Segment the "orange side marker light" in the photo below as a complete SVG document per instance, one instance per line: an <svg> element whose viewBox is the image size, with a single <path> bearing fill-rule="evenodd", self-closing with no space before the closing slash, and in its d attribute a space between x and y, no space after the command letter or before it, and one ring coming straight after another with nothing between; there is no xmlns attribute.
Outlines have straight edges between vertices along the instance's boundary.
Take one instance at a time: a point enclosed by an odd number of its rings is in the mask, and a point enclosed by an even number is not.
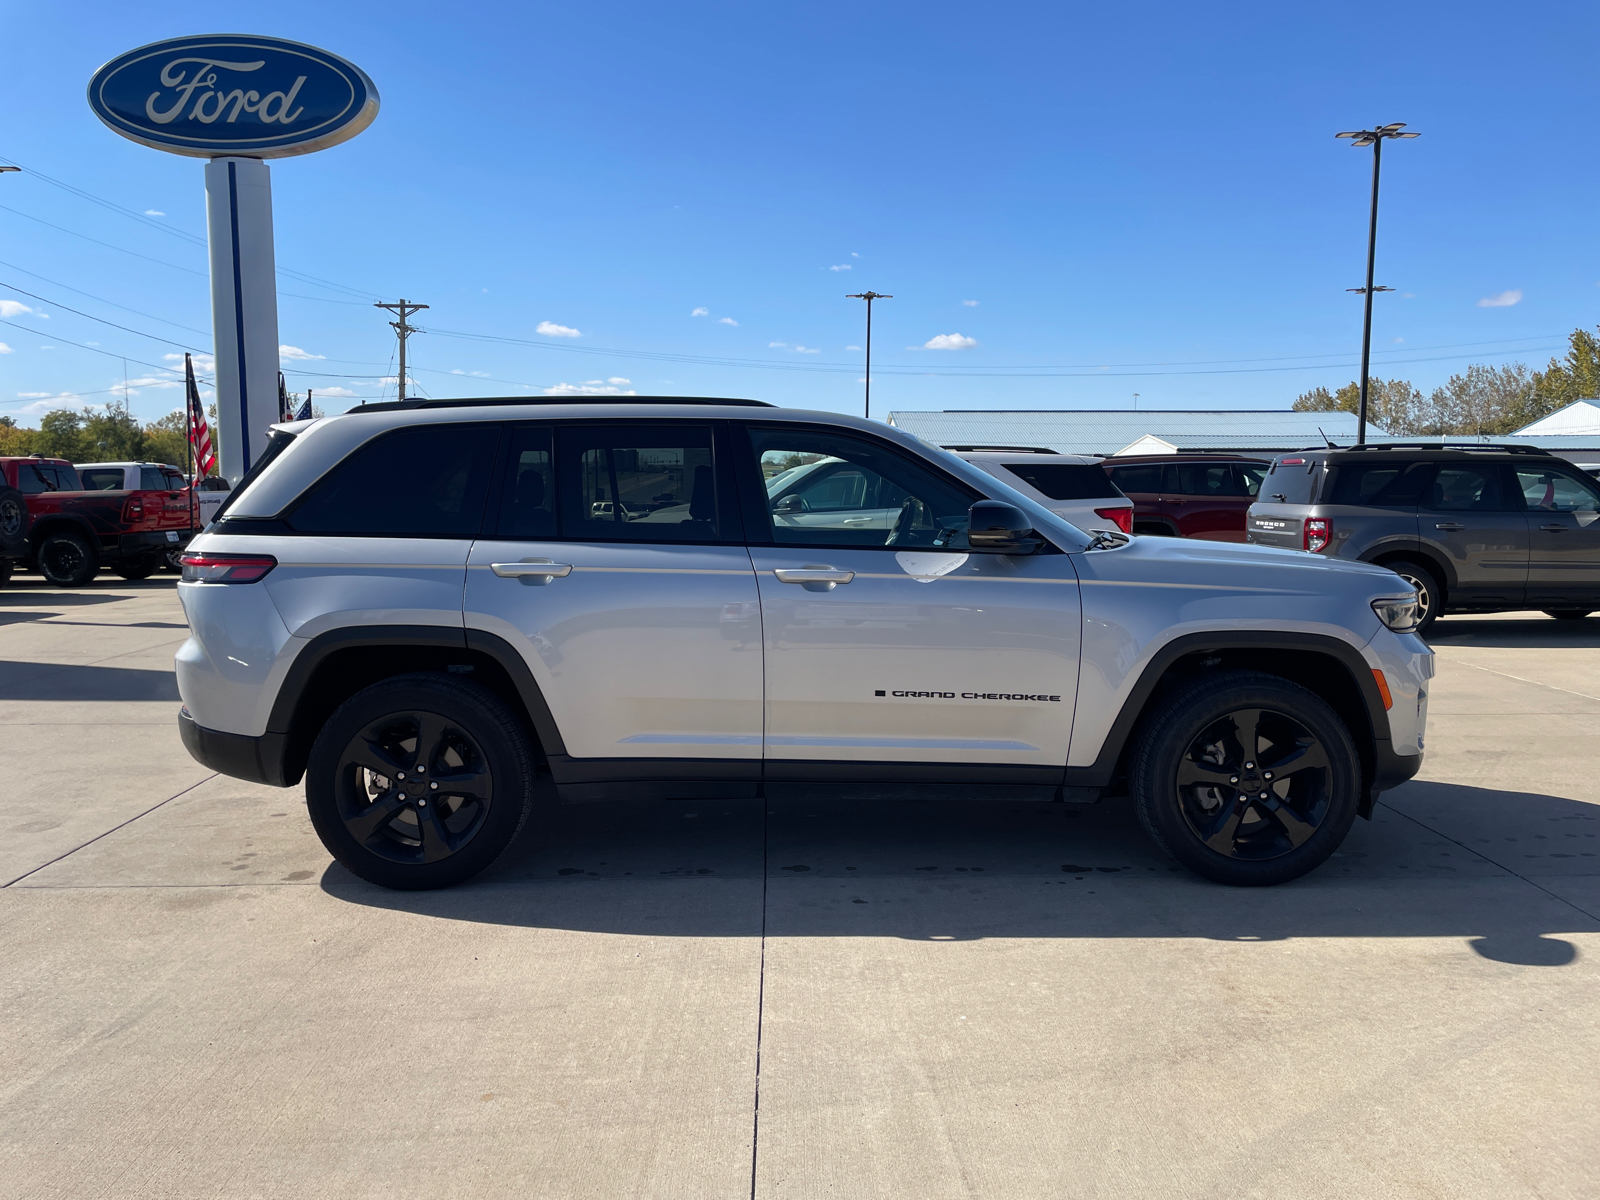
<svg viewBox="0 0 1600 1200"><path fill-rule="evenodd" d="M1392 709L1393 703L1392 695L1384 673L1379 669L1374 668L1372 672L1386 711Z"/></svg>

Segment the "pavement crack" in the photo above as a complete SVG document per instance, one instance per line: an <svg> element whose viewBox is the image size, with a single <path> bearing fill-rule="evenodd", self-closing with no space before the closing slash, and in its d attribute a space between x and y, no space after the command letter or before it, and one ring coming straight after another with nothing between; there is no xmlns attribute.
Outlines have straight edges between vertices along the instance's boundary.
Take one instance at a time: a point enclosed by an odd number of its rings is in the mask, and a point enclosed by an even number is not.
<svg viewBox="0 0 1600 1200"><path fill-rule="evenodd" d="M1600 696L1596 696L1536 680L1530 679L1470 662L1450 656L1445 655L1446 660L1462 666L1522 682L1526 682L1534 686L1553 690L1580 697L1592 701L1600 701Z"/></svg>
<svg viewBox="0 0 1600 1200"><path fill-rule="evenodd" d="M24 879L72 855L94 843L127 826L207 782L219 777L217 772L212 774L170 796L147 809L101 833L79 845L0 885L0 889L9 888Z"/></svg>

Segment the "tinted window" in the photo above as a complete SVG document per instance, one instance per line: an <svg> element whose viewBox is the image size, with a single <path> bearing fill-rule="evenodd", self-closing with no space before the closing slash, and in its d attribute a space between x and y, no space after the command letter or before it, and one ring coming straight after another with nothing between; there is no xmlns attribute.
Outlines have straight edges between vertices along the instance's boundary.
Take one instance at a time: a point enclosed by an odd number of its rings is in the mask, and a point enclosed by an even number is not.
<svg viewBox="0 0 1600 1200"><path fill-rule="evenodd" d="M163 469L162 473L165 481L165 487L169 490L183 490L187 485L185 477L181 474L169 469Z"/></svg>
<svg viewBox="0 0 1600 1200"><path fill-rule="evenodd" d="M1111 468L1109 474L1120 490L1125 493L1156 493L1162 491L1162 464L1142 464L1132 466Z"/></svg>
<svg viewBox="0 0 1600 1200"><path fill-rule="evenodd" d="M144 490L166 490L168 486L165 475L159 468L151 467L142 467L139 471L139 487Z"/></svg>
<svg viewBox="0 0 1600 1200"><path fill-rule="evenodd" d="M618 426L562 428L558 435L558 482L563 536L576 539L669 542L712 542L724 540L719 510L712 432L709 426Z"/></svg>
<svg viewBox="0 0 1600 1200"><path fill-rule="evenodd" d="M1374 507L1413 507L1421 502L1423 492L1432 474L1432 464L1424 462L1384 461L1342 463L1336 470L1325 503Z"/></svg>
<svg viewBox="0 0 1600 1200"><path fill-rule="evenodd" d="M84 490L121 490L124 486L124 469L119 468L92 468L81 470L80 475Z"/></svg>
<svg viewBox="0 0 1600 1200"><path fill-rule="evenodd" d="M932 469L874 441L819 430L754 428L749 431L765 494L766 528L754 533L754 538L779 544L902 548L964 545L969 509L978 496Z"/></svg>
<svg viewBox="0 0 1600 1200"><path fill-rule="evenodd" d="M1268 469L1266 465L1250 464L1233 464L1239 486L1242 490L1241 494L1251 497L1257 497Z"/></svg>
<svg viewBox="0 0 1600 1200"><path fill-rule="evenodd" d="M548 539L557 536L551 442L551 427L546 425L521 425L513 428L501 501L497 532L500 537L533 540Z"/></svg>
<svg viewBox="0 0 1600 1200"><path fill-rule="evenodd" d="M1232 464L1185 463L1177 465L1180 494L1207 497L1242 496L1244 492L1233 470Z"/></svg>
<svg viewBox="0 0 1600 1200"><path fill-rule="evenodd" d="M1118 488L1098 464L1073 464L1016 462L1003 464L1003 470L1016 476L1045 496L1053 500L1070 500L1115 498L1121 496Z"/></svg>
<svg viewBox="0 0 1600 1200"><path fill-rule="evenodd" d="M1600 500L1593 481L1560 471L1543 469L1519 468L1515 471L1518 487L1529 510L1548 512L1594 511L1600 508Z"/></svg>
<svg viewBox="0 0 1600 1200"><path fill-rule="evenodd" d="M80 482L74 469L70 467L61 467L51 464L24 461L18 464L18 487L25 494L40 494L48 492L82 490Z"/></svg>
<svg viewBox="0 0 1600 1200"><path fill-rule="evenodd" d="M1441 464L1429 492L1428 507L1441 511L1481 511L1496 512L1509 510L1501 483L1501 471L1495 464L1471 465Z"/></svg>
<svg viewBox="0 0 1600 1200"><path fill-rule="evenodd" d="M59 490L68 491L76 491L83 490L81 482L74 467L59 465L51 468L55 474Z"/></svg>
<svg viewBox="0 0 1600 1200"><path fill-rule="evenodd" d="M498 433L497 425L429 424L384 434L356 450L318 482L290 515L289 523L296 531L355 536L432 537L470 538L479 532Z"/></svg>

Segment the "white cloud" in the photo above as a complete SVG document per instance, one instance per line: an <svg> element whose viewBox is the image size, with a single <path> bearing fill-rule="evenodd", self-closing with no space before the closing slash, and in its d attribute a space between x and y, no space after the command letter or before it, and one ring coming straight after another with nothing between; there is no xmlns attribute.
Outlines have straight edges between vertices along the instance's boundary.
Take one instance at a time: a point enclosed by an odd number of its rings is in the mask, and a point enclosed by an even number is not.
<svg viewBox="0 0 1600 1200"><path fill-rule="evenodd" d="M308 352L300 348L290 345L280 345L280 359L296 361L324 360L325 356Z"/></svg>
<svg viewBox="0 0 1600 1200"><path fill-rule="evenodd" d="M313 389L314 397L353 398L358 394L344 387L319 387Z"/></svg>
<svg viewBox="0 0 1600 1200"><path fill-rule="evenodd" d="M1392 343L1398 344L1404 343L1405 339L1401 337L1395 337L1391 339Z"/></svg>
<svg viewBox="0 0 1600 1200"><path fill-rule="evenodd" d="M607 383L618 386L626 386L631 384L631 380L624 377L608 377Z"/></svg>
<svg viewBox="0 0 1600 1200"><path fill-rule="evenodd" d="M972 307L978 307L979 302L975 300L964 300L962 302L963 306Z"/></svg>
<svg viewBox="0 0 1600 1200"><path fill-rule="evenodd" d="M451 373L456 375L467 376L482 378L488 378L487 372L475 371L471 371L460 369L453 369Z"/></svg>
<svg viewBox="0 0 1600 1200"><path fill-rule="evenodd" d="M14 415L22 417L39 416L55 409L77 407L82 403L80 395L69 392L62 392L54 396L38 393L28 393L29 396L46 396L13 411Z"/></svg>
<svg viewBox="0 0 1600 1200"><path fill-rule="evenodd" d="M841 264L831 266L827 269L834 272L853 270L852 264Z"/></svg>
<svg viewBox="0 0 1600 1200"><path fill-rule="evenodd" d="M50 397L52 394L48 392L17 392L18 398L32 400Z"/></svg>
<svg viewBox="0 0 1600 1200"><path fill-rule="evenodd" d="M845 348L846 351L861 351L862 347L855 345L847 345Z"/></svg>
<svg viewBox="0 0 1600 1200"><path fill-rule="evenodd" d="M1508 307L1519 303L1523 297L1523 291L1511 289L1494 296L1481 298L1477 303L1477 307Z"/></svg>
<svg viewBox="0 0 1600 1200"><path fill-rule="evenodd" d="M709 309L703 306L694 308L691 313L691 317L709 316Z"/></svg>
<svg viewBox="0 0 1600 1200"><path fill-rule="evenodd" d="M951 350L969 348L978 344L976 339L956 333L937 335L926 342L922 348L936 350Z"/></svg>
<svg viewBox="0 0 1600 1200"><path fill-rule="evenodd" d="M536 327L536 332L544 336L575 338L580 336L580 331L575 328L565 326L548 321L541 321Z"/></svg>
<svg viewBox="0 0 1600 1200"><path fill-rule="evenodd" d="M811 354L819 353L818 348L808 348L802 345L797 344L792 348L797 352Z"/></svg>
<svg viewBox="0 0 1600 1200"><path fill-rule="evenodd" d="M213 374L216 370L214 356L201 352L192 355L192 361L197 372L204 374ZM173 371L180 371L184 356L180 353L165 353L162 357L166 361L174 363Z"/></svg>
<svg viewBox="0 0 1600 1200"><path fill-rule="evenodd" d="M151 375L149 374L125 380L116 380L108 390L125 397L136 395L144 388L166 389L180 387L180 381L171 377Z"/></svg>
<svg viewBox="0 0 1600 1200"><path fill-rule="evenodd" d="M734 319L730 317L718 318L718 323L725 324L731 326L737 326L738 322Z"/></svg>
<svg viewBox="0 0 1600 1200"><path fill-rule="evenodd" d="M633 395L637 393L631 390L624 390L620 387L600 380L593 380L580 384L562 383L542 389L545 395L558 396L625 395Z"/></svg>
<svg viewBox="0 0 1600 1200"><path fill-rule="evenodd" d="M851 256L856 258L860 257L859 253L855 252L851 252Z"/></svg>
<svg viewBox="0 0 1600 1200"><path fill-rule="evenodd" d="M166 213L158 210L148 209L143 211L145 216L164 217Z"/></svg>
<svg viewBox="0 0 1600 1200"><path fill-rule="evenodd" d="M29 306L18 301L12 300L0 299L0 318L8 318L23 314L33 313L35 311Z"/></svg>
<svg viewBox="0 0 1600 1200"><path fill-rule="evenodd" d="M768 342L768 348L786 348L786 343L779 341Z"/></svg>
<svg viewBox="0 0 1600 1200"><path fill-rule="evenodd" d="M43 351L51 351L57 348L56 346L52 345L42 345L38 348Z"/></svg>
<svg viewBox="0 0 1600 1200"><path fill-rule="evenodd" d="M399 381L398 376L388 376L379 378L371 382L381 385L397 385ZM411 377L407 377L407 387L414 387L418 386L417 381Z"/></svg>
<svg viewBox="0 0 1600 1200"><path fill-rule="evenodd" d="M13 349L4 342L0 342L0 354L8 354L13 353Z"/></svg>

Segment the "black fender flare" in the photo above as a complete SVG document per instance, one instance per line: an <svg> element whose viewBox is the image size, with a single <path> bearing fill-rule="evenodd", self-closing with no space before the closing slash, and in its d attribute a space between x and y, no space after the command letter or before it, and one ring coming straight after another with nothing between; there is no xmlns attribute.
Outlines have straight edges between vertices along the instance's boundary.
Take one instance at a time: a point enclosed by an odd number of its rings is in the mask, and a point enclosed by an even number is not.
<svg viewBox="0 0 1600 1200"><path fill-rule="evenodd" d="M31 552L36 554L44 539L58 532L73 532L85 537L98 556L101 549L100 535L86 519L74 513L50 513L31 519L27 535Z"/></svg>
<svg viewBox="0 0 1600 1200"><path fill-rule="evenodd" d="M1388 565L1375 560L1382 558L1409 558L1433 570L1447 594L1454 590L1458 582L1455 570L1447 558L1433 551L1424 540L1418 540L1411 548L1392 543L1371 548L1361 557L1360 561L1383 566Z"/></svg>

